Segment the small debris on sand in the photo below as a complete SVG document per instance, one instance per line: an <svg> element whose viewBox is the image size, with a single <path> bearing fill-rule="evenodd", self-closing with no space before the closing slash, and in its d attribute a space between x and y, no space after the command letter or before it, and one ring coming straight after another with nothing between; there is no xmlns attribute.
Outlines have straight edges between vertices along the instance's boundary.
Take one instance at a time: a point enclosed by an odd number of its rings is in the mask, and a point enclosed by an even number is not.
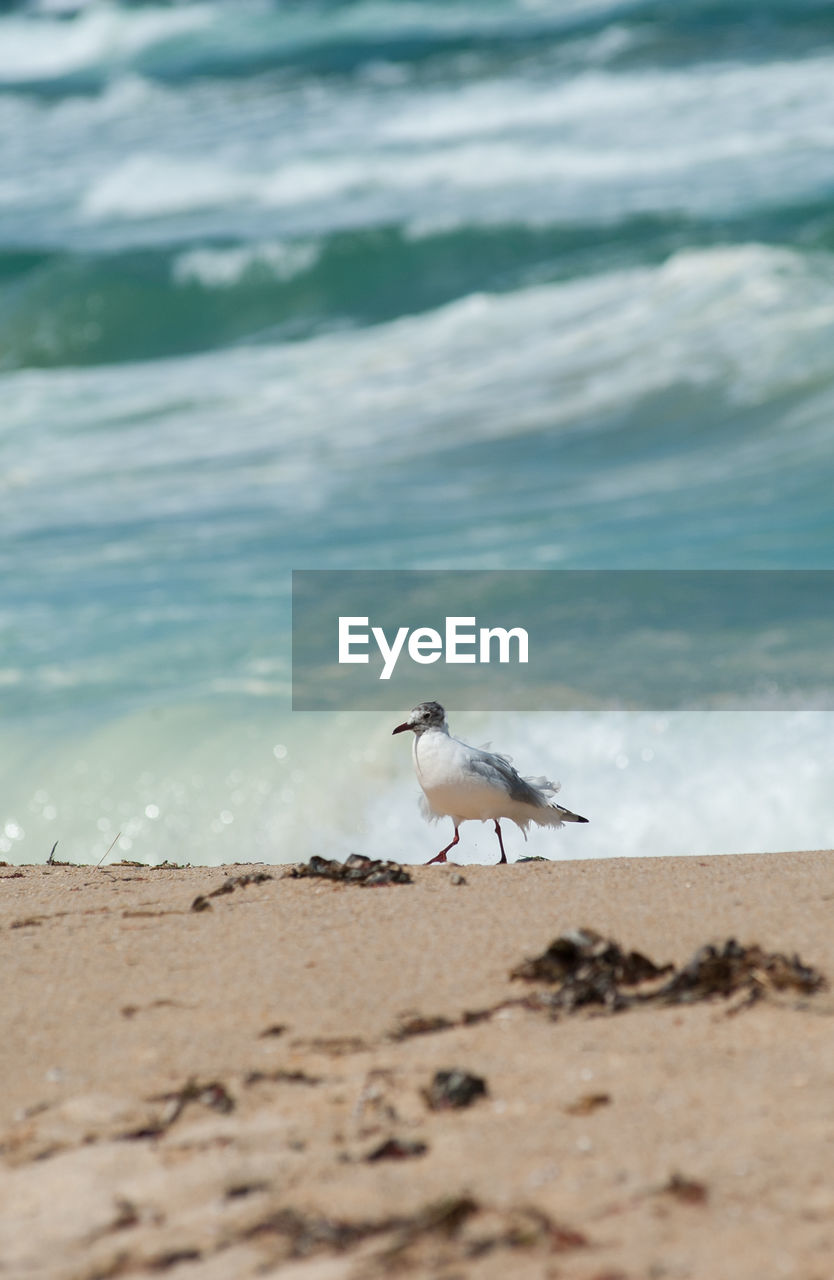
<svg viewBox="0 0 834 1280"><path fill-rule="evenodd" d="M611 1103L611 1096L606 1093L589 1093L583 1095L564 1108L566 1114L577 1116L587 1115Z"/></svg>
<svg viewBox="0 0 834 1280"><path fill-rule="evenodd" d="M191 910L197 912L207 911L212 909L211 899L231 894L237 889L252 885L258 885L273 880L274 876L265 872L255 872L227 878L221 885L206 894L198 895L191 904Z"/></svg>
<svg viewBox="0 0 834 1280"><path fill-rule="evenodd" d="M443 1015L428 1015L414 1014L412 1015L404 1015L398 1026L391 1034L391 1039L395 1041L403 1040L411 1037L429 1034L449 1029L459 1024Z"/></svg>
<svg viewBox="0 0 834 1280"><path fill-rule="evenodd" d="M242 1199L251 1195L255 1195L269 1190L270 1184L267 1180L255 1180L257 1181L233 1183L226 1188L225 1195L225 1199L229 1200Z"/></svg>
<svg viewBox="0 0 834 1280"><path fill-rule="evenodd" d="M286 1032L287 1028L286 1024L276 1023L268 1026L261 1032L259 1038L263 1038L278 1037L282 1035Z"/></svg>
<svg viewBox="0 0 834 1280"><path fill-rule="evenodd" d="M682 1203L693 1205L702 1205L708 1200L708 1188L704 1183L676 1172L672 1174L668 1181L660 1190L659 1194L670 1195Z"/></svg>
<svg viewBox="0 0 834 1280"><path fill-rule="evenodd" d="M417 1157L423 1155L428 1149L427 1144L418 1140L403 1139L392 1137L383 1142L364 1157L367 1162L374 1162L384 1160L399 1160Z"/></svg>
<svg viewBox="0 0 834 1280"><path fill-rule="evenodd" d="M165 1133L179 1118L188 1105L195 1102L226 1115L235 1109L235 1102L223 1083L219 1081L200 1082L192 1078L178 1090L153 1097L148 1101L166 1104L157 1120L152 1124L122 1135L126 1138L134 1139L155 1138Z"/></svg>
<svg viewBox="0 0 834 1280"><path fill-rule="evenodd" d="M479 1098L487 1095L487 1087L485 1079L458 1069L437 1071L428 1089L424 1090L424 1097L431 1110L456 1109L468 1107Z"/></svg>
<svg viewBox="0 0 834 1280"><path fill-rule="evenodd" d="M270 873L258 872L228 878L217 888L208 894L209 899L232 893L238 888L260 884L275 879Z"/></svg>
<svg viewBox="0 0 834 1280"><path fill-rule="evenodd" d="M323 1082L321 1077L313 1076L301 1070L274 1069L276 1070L254 1070L248 1073L243 1082L248 1086L264 1082L303 1084L314 1086Z"/></svg>

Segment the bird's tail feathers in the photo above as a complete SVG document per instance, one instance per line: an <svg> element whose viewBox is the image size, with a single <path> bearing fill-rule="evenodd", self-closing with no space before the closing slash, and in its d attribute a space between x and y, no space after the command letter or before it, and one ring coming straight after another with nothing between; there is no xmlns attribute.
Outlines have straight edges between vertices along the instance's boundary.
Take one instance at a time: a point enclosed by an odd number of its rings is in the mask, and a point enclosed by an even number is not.
<svg viewBox="0 0 834 1280"><path fill-rule="evenodd" d="M541 809L535 811L531 818L537 825L544 826L561 827L565 822L582 823L587 823L588 819L573 812L552 801Z"/></svg>

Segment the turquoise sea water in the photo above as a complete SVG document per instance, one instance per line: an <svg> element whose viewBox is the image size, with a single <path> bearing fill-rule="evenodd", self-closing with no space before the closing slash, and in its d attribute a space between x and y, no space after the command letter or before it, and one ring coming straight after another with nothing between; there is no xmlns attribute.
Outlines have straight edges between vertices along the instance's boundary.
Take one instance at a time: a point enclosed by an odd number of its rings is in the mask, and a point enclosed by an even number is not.
<svg viewBox="0 0 834 1280"><path fill-rule="evenodd" d="M418 860L436 850L438 833L421 825L407 749L383 716L290 714L289 575L292 568L832 568L834 556L834 13L813 0L687 0L675 5L607 0L113 3L0 3L0 858L40 862L57 839L63 857L98 860L119 831L121 856L201 862L361 851ZM453 724L465 736L510 750L522 771L561 777L566 803L591 817L590 826L513 841L512 851L566 856L827 847L834 843L834 719L803 706L791 712L466 714ZM464 856L492 860L492 837L464 827Z"/></svg>

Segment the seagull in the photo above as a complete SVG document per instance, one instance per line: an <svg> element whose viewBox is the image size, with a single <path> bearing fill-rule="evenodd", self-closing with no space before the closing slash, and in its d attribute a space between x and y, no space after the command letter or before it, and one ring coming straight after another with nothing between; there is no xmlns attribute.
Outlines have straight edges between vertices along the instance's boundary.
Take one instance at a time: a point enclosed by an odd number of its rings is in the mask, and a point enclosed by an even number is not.
<svg viewBox="0 0 834 1280"><path fill-rule="evenodd" d="M444 708L438 702L430 701L415 706L406 721L393 729L393 735L410 730L414 733L413 756L416 775L424 793L423 810L427 818L452 817L455 837L427 863L446 863L449 850L459 843L459 825L466 820L493 821L501 852L499 863L507 863L499 819L511 819L525 834L530 822L543 826L561 827L564 822L587 823L586 819L556 804L553 798L560 787L544 778L523 778L515 770L507 757L473 747L450 735Z"/></svg>

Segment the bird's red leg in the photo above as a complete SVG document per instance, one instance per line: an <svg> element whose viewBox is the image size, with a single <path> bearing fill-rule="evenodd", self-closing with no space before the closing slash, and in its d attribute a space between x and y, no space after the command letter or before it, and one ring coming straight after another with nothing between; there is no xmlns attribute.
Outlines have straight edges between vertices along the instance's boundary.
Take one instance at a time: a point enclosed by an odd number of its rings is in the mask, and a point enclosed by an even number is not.
<svg viewBox="0 0 834 1280"><path fill-rule="evenodd" d="M507 863L507 860L503 844L500 826L498 820L494 820L495 831L498 838L501 851L501 856L499 860L499 864L503 863Z"/></svg>
<svg viewBox="0 0 834 1280"><path fill-rule="evenodd" d="M448 860L446 856L449 850L459 842L459 834L458 827L455 825L455 832L453 840L442 850L434 857L428 861L426 865L430 865L434 863L444 863Z"/></svg>

